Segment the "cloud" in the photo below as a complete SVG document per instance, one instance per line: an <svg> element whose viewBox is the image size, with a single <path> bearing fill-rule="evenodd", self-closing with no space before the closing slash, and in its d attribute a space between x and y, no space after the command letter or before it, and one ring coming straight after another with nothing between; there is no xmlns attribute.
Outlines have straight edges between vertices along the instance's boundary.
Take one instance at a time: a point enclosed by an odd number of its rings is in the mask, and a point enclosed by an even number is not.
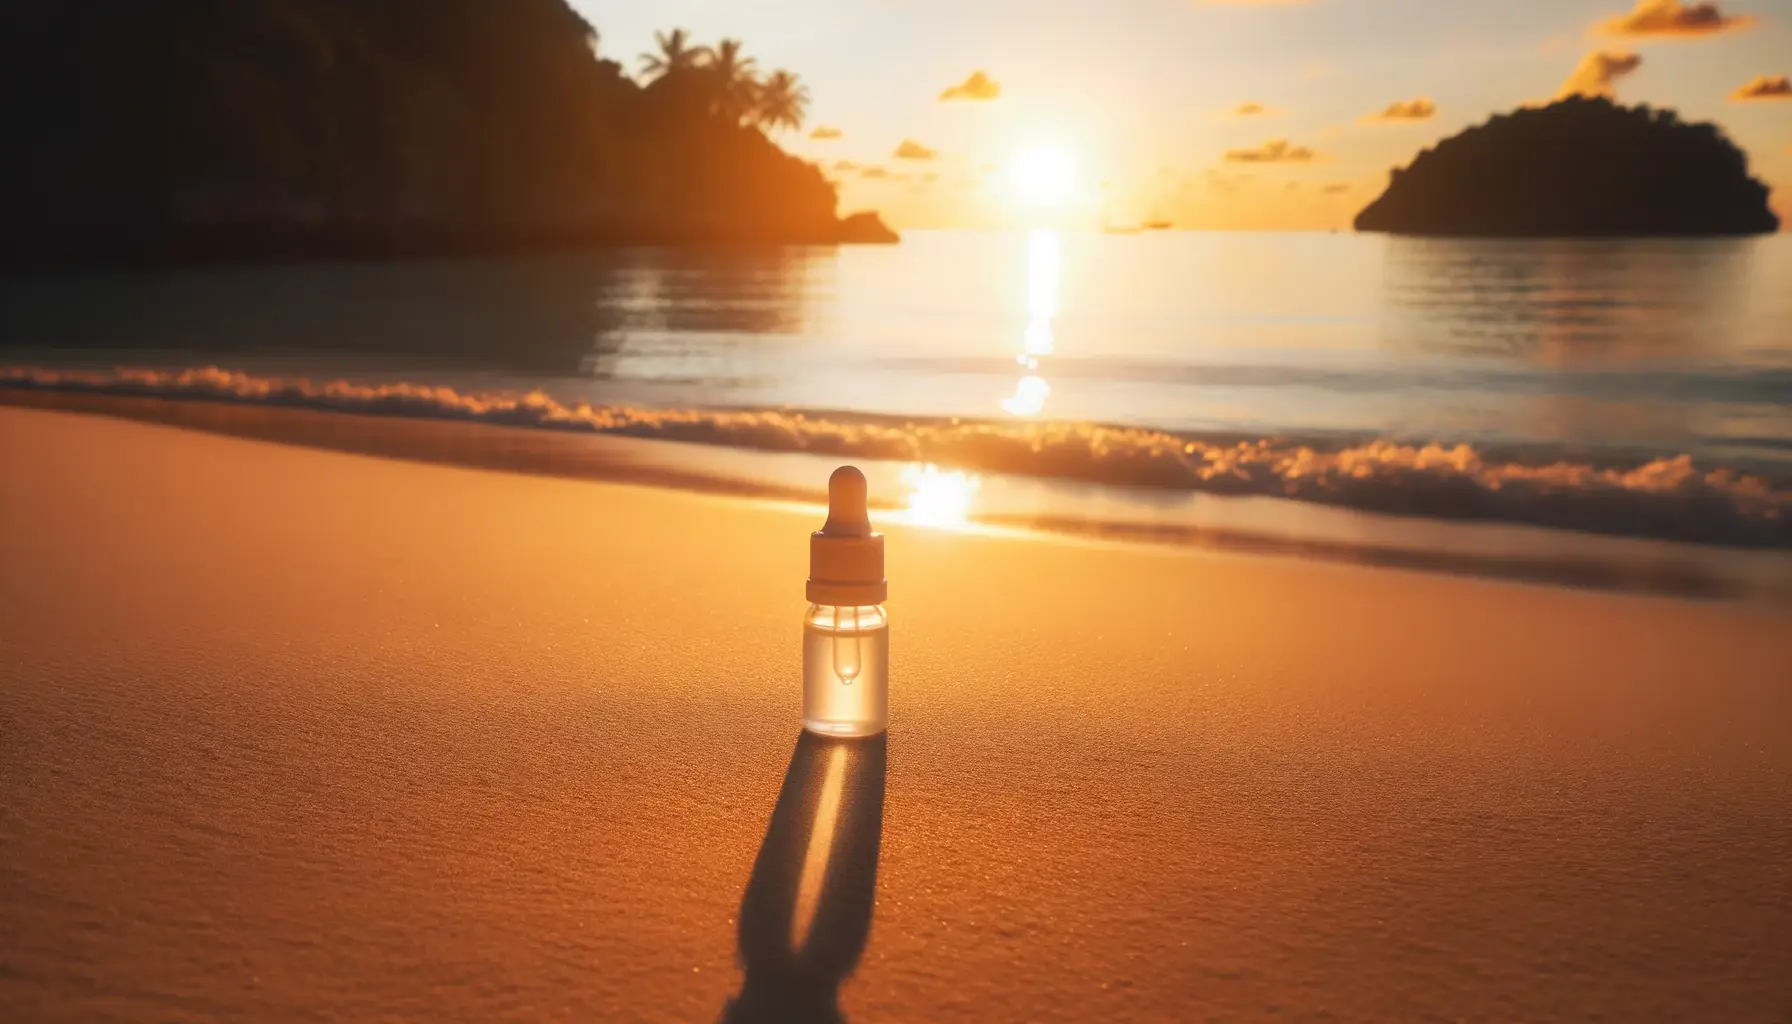
<svg viewBox="0 0 1792 1024"><path fill-rule="evenodd" d="M1352 186L1348 183L1339 182L1327 184L1322 188L1322 192L1326 194L1336 194L1348 191Z"/></svg>
<svg viewBox="0 0 1792 1024"><path fill-rule="evenodd" d="M1309 147L1292 145L1285 139L1272 139L1255 148L1229 150L1223 155L1227 162L1252 163L1304 162L1312 160L1316 156Z"/></svg>
<svg viewBox="0 0 1792 1024"><path fill-rule="evenodd" d="M816 127L809 133L809 137L814 140L833 140L843 137L843 131L836 127L822 125Z"/></svg>
<svg viewBox="0 0 1792 1024"><path fill-rule="evenodd" d="M858 166L855 162L843 159L835 162L833 166L834 170L843 172L857 170Z"/></svg>
<svg viewBox="0 0 1792 1024"><path fill-rule="evenodd" d="M1231 112L1234 116L1242 117L1263 116L1274 112L1271 108L1254 101L1247 101L1234 108Z"/></svg>
<svg viewBox="0 0 1792 1024"><path fill-rule="evenodd" d="M1217 193L1224 195L1233 195L1252 180L1252 175L1245 173L1225 173L1213 168L1209 168L1202 171L1202 178L1207 187Z"/></svg>
<svg viewBox="0 0 1792 1024"><path fill-rule="evenodd" d="M867 179L881 179L889 177L887 170L883 166L867 166L861 169L860 176Z"/></svg>
<svg viewBox="0 0 1792 1024"><path fill-rule="evenodd" d="M937 182L940 176L937 173L930 172L923 175L921 179L923 183L930 184Z"/></svg>
<svg viewBox="0 0 1792 1024"><path fill-rule="evenodd" d="M1761 75L1740 87L1730 97L1737 101L1770 100L1781 100L1792 99L1792 76L1782 75L1775 76Z"/></svg>
<svg viewBox="0 0 1792 1024"><path fill-rule="evenodd" d="M1427 120L1435 115L1436 107L1433 101L1426 97L1419 97L1409 101L1395 101L1380 112L1366 116L1365 120L1371 122Z"/></svg>
<svg viewBox="0 0 1792 1024"><path fill-rule="evenodd" d="M1599 97L1615 98L1617 80L1634 72L1643 63L1640 55L1628 52L1592 51L1585 55L1558 92L1558 99L1576 96Z"/></svg>
<svg viewBox="0 0 1792 1024"><path fill-rule="evenodd" d="M937 151L931 148L911 139L904 139L893 153L897 159L914 160L934 160L938 155Z"/></svg>
<svg viewBox="0 0 1792 1024"><path fill-rule="evenodd" d="M1703 0L1689 4L1674 0L1640 0L1630 13L1605 20L1594 27L1595 34L1615 37L1694 38L1747 29L1755 24L1755 19L1749 16L1723 14L1715 0Z"/></svg>
<svg viewBox="0 0 1792 1024"><path fill-rule="evenodd" d="M1000 85L982 70L974 71L961 83L950 86L939 94L939 101L992 101L1000 96Z"/></svg>

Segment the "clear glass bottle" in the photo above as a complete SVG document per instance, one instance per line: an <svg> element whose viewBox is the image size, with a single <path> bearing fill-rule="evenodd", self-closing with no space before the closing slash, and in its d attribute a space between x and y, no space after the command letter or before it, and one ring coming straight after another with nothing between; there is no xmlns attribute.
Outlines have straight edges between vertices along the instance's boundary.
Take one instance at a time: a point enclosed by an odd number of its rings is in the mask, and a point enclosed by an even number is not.
<svg viewBox="0 0 1792 1024"><path fill-rule="evenodd" d="M888 617L882 605L846 606L811 604L804 621L803 671L804 677L804 728L828 736L854 737L874 735L888 728Z"/></svg>
<svg viewBox="0 0 1792 1024"><path fill-rule="evenodd" d="M810 576L805 587L809 606L804 622L803 671L803 717L805 729L823 736L864 737L884 732L888 725L888 620L883 606L889 589L884 574L884 537L873 530L868 517L866 479L858 469L843 465L830 476L828 520L810 538Z"/></svg>

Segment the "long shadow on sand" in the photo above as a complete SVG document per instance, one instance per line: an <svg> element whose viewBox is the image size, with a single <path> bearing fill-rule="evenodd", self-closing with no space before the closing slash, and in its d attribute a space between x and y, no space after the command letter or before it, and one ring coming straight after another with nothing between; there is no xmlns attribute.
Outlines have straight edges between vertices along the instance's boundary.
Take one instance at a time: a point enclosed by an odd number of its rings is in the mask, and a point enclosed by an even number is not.
<svg viewBox="0 0 1792 1024"><path fill-rule="evenodd" d="M881 837L886 765L886 736L857 740L827 739L804 732L797 741L771 821L742 900L737 941L746 979L722 1014L724 1024L826 1024L844 1019L837 1005L838 988L857 966L870 930Z"/></svg>

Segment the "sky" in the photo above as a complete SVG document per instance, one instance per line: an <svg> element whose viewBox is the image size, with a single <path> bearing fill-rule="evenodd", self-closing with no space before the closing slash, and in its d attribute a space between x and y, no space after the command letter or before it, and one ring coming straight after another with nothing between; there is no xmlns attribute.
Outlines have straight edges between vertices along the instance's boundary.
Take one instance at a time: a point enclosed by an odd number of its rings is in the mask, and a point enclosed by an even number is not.
<svg viewBox="0 0 1792 1024"><path fill-rule="evenodd" d="M1343 227L1422 148L1492 115L1575 88L1677 109L1685 119L1717 121L1749 155L1753 172L1770 184L1780 218L1792 226L1792 82L1792 0L1164 0L655 0L569 0L600 32L600 52L634 69L657 29L688 28L701 43L738 36L762 69L787 68L799 74L813 96L806 126L777 136L781 145L821 163L840 183L842 211L874 209L899 228L1004 226L1037 221L1046 212L1013 171L1045 152L1070 165L1072 188L1048 213L1069 223L1121 225L1149 218L1197 229L1326 229ZM811 138L817 126L838 130L837 138ZM1758 98L1736 98L1752 82Z"/></svg>

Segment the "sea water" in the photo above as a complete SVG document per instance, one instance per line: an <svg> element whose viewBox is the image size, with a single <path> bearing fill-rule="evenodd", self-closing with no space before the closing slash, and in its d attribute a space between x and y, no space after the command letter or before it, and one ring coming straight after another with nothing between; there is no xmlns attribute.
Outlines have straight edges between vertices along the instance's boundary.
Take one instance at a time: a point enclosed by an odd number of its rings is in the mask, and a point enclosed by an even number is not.
<svg viewBox="0 0 1792 1024"><path fill-rule="evenodd" d="M1231 498L1293 500L1309 510L1404 517L1403 536L1421 516L1792 551L1792 233L1753 239L1414 239L1355 234L1041 231L911 231L898 246L622 250L506 259L180 269L156 274L114 272L0 279L0 388L47 387L360 413L328 428L334 446L414 417L682 441L641 458L698 467L783 494L819 469L786 456L748 460L742 448L922 464L983 475L973 515L1001 512L1005 475L1040 492L1023 511L1054 522L1067 514L1058 481L1080 486L1077 517L1127 521L1221 517L1258 536L1291 510L1229 504ZM89 370L98 379L56 383L56 370ZM1354 518L1327 542L1356 543ZM480 464L508 464L509 446Z"/></svg>

